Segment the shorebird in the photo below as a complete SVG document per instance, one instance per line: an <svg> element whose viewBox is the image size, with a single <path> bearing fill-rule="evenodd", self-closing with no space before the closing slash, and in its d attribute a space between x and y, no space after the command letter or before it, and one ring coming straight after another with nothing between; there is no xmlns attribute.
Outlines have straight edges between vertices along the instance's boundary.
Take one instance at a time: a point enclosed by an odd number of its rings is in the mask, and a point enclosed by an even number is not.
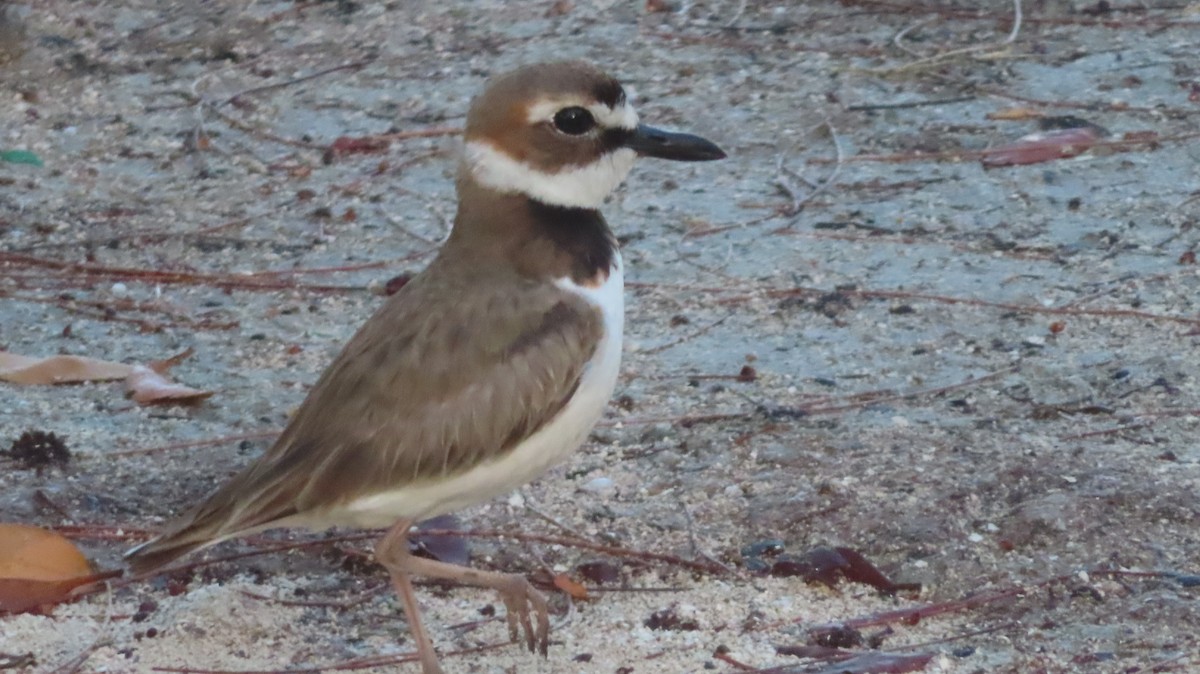
<svg viewBox="0 0 1200 674"><path fill-rule="evenodd" d="M618 379L623 327L623 267L618 244L598 208L628 174L638 155L688 162L724 158L718 146L698 136L668 132L641 124L620 83L591 64L557 61L524 67L494 79L470 107L457 183L458 207L451 234L430 265L406 284L365 323L320 378L274 445L200 504L168 525L160 536L126 553L133 573L144 574L190 552L226 539L274 527L391 527L375 547L375 557L387 570L404 607L424 674L443 672L421 616L410 578L418 574L497 590L506 607L510 638L546 655L550 620L546 599L523 575L478 570L411 555L407 538L413 523L487 500L531 481L578 448L601 415Z"/></svg>

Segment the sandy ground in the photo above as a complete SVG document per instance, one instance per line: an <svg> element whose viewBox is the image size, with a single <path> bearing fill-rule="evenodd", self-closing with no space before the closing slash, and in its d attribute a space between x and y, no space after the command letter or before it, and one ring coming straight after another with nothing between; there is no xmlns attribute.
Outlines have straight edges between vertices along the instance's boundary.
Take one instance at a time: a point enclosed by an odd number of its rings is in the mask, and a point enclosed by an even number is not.
<svg viewBox="0 0 1200 674"><path fill-rule="evenodd" d="M327 154L335 138L456 127L487 75L530 61L581 56L610 68L636 93L643 120L709 135L732 155L724 163L695 165L643 162L605 210L623 241L629 283L626 358L617 401L581 453L518 495L459 514L464 527L563 537L730 566L730 573L693 572L674 563L542 542L470 538L473 564L493 569L564 572L592 587L593 602L554 597L556 629L547 661L508 646L444 658L448 672L736 672L729 659L777 672L829 671L830 663L775 652L814 641L813 628L925 603L952 609L920 620L862 627L857 651L932 655L925 672L1200 672L1196 575L1200 561L1200 320L1196 264L1200 142L1173 138L1198 131L1200 76L1194 53L1200 18L1196 4L1027 2L1014 40L1009 3L989 3L988 13L903 2L620 2L264 3L41 0L20 10L28 24L24 55L0 68L0 150L33 150L46 165L0 164L0 348L33 355L68 353L139 363L195 348L174 378L217 393L198 407L137 407L114 384L0 389L0 446L35 428L66 437L74 461L41 474L0 463L0 520L79 527L79 542L101 569L117 567L120 552L259 453L393 277L420 269L453 217L454 136L399 138L377 154ZM45 614L0 617L0 654L33 656L28 671L286 670L411 652L403 616L361 541L241 558L103 592ZM1035 121L988 119L1013 108L1078 117L1107 129L1109 141L1152 131L1160 143L1100 147L1073 159L985 171L976 152L1036 131ZM776 538L795 555L825 544L856 549L894 578L923 588L891 598L855 582L828 587L751 573L742 547ZM470 589L424 587L421 600L443 653L506 642L494 597ZM577 569L598 560L617 566L618 580L600 588ZM300 533L216 547L211 556L251 551Z"/></svg>

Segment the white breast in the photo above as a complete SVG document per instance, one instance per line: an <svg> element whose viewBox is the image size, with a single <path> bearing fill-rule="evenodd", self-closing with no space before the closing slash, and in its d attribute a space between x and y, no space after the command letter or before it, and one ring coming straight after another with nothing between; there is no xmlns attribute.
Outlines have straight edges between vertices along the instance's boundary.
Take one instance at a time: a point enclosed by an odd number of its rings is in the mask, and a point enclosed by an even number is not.
<svg viewBox="0 0 1200 674"><path fill-rule="evenodd" d="M368 527L385 527L402 518L422 519L450 512L485 501L528 483L562 460L579 446L601 416L615 387L621 359L624 311L623 290L623 265L618 252L612 271L605 282L595 287L581 286L569 278L560 279L555 283L562 289L579 294L602 311L605 325L604 335L593 356L587 365L575 394L556 417L501 458L480 465L444 481L412 486L359 499L347 505L347 510L331 515L340 523Z"/></svg>

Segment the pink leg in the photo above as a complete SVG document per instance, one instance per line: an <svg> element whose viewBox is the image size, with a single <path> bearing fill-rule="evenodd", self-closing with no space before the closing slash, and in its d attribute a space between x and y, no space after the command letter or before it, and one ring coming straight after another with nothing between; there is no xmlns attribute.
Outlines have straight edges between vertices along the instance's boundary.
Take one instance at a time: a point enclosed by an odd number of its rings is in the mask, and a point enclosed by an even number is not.
<svg viewBox="0 0 1200 674"><path fill-rule="evenodd" d="M419 608L409 574L402 568L388 561L397 556L399 550L404 555L408 555L407 546L408 532L412 525L412 521L400 521L390 529L377 544L375 552L376 558L389 572L393 585L401 599L422 667L422 674L443 674L434 648L422 621Z"/></svg>
<svg viewBox="0 0 1200 674"><path fill-rule="evenodd" d="M549 638L549 609L545 596L534 588L523 575L483 571L414 556L408 552L407 535L411 522L400 522L392 528L376 548L376 559L390 571L401 597L405 598L405 591L400 588L400 577L408 588L405 603L414 637L420 639L418 632L428 641L427 636L417 620L412 619L417 609L408 578L414 574L497 590L506 607L510 637L515 643L523 630L528 650L547 655ZM436 659L430 645L429 652L436 667ZM531 618L531 613L536 614L536 629ZM425 674L441 671L426 669ZM422 654L422 666L428 666Z"/></svg>

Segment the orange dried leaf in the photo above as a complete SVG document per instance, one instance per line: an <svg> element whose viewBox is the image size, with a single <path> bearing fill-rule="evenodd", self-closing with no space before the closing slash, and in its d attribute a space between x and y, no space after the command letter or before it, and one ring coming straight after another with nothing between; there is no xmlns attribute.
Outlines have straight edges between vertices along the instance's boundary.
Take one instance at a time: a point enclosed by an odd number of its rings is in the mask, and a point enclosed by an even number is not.
<svg viewBox="0 0 1200 674"><path fill-rule="evenodd" d="M1156 131L1150 130L1144 130L1140 131L1134 131L1122 133L1122 140L1129 142L1143 142L1152 143L1156 141L1160 138L1160 134Z"/></svg>
<svg viewBox="0 0 1200 674"><path fill-rule="evenodd" d="M94 575L58 581L47 581L0 578L0 612L19 613L33 610L42 605L56 603L69 597L72 590L96 580Z"/></svg>
<svg viewBox="0 0 1200 674"><path fill-rule="evenodd" d="M0 524L0 611L16 612L29 610L43 604L63 600L74 589L98 579L84 556L75 545L58 534L32 526L17 524ZM105 577L111 574L99 574Z"/></svg>
<svg viewBox="0 0 1200 674"><path fill-rule="evenodd" d="M165 374L171 368L190 357L194 353L194 349L190 347L175 355L162 360L152 361L148 364L150 369L160 374Z"/></svg>
<svg viewBox="0 0 1200 674"><path fill-rule="evenodd" d="M61 580L91 574L92 570L86 559L73 543L56 533L29 525L5 523L0 525L0 578L40 580Z"/></svg>
<svg viewBox="0 0 1200 674"><path fill-rule="evenodd" d="M387 138L376 136L353 137L339 136L331 145L329 149L338 155L379 153L387 150L390 144Z"/></svg>
<svg viewBox="0 0 1200 674"><path fill-rule="evenodd" d="M1077 156L1090 148L1099 138L1098 132L1093 127L1080 127L1036 133L1025 136L1010 144L986 150L981 162L986 168L1033 164Z"/></svg>
<svg viewBox="0 0 1200 674"><path fill-rule="evenodd" d="M205 391L178 384L167 379L153 368L142 366L134 366L125 383L127 392L134 401L140 404L173 403L186 403L197 402L213 395L213 391Z"/></svg>
<svg viewBox="0 0 1200 674"><path fill-rule="evenodd" d="M61 355L44 358L31 357L0 351L0 379L19 384L51 384L114 380L124 378L129 375L132 367L125 364L77 356Z"/></svg>
<svg viewBox="0 0 1200 674"><path fill-rule="evenodd" d="M545 16L549 18L561 16L568 14L573 10L573 3L568 0L555 0L546 12Z"/></svg>
<svg viewBox="0 0 1200 674"><path fill-rule="evenodd" d="M990 120L1015 121L1020 121L1032 119L1037 119L1043 117L1042 113L1034 109L1017 107L1019 108L1010 108L987 114L986 118Z"/></svg>
<svg viewBox="0 0 1200 674"><path fill-rule="evenodd" d="M586 587L571 578L566 574L554 574L553 581L554 585L560 590L576 600L587 600L589 597Z"/></svg>

